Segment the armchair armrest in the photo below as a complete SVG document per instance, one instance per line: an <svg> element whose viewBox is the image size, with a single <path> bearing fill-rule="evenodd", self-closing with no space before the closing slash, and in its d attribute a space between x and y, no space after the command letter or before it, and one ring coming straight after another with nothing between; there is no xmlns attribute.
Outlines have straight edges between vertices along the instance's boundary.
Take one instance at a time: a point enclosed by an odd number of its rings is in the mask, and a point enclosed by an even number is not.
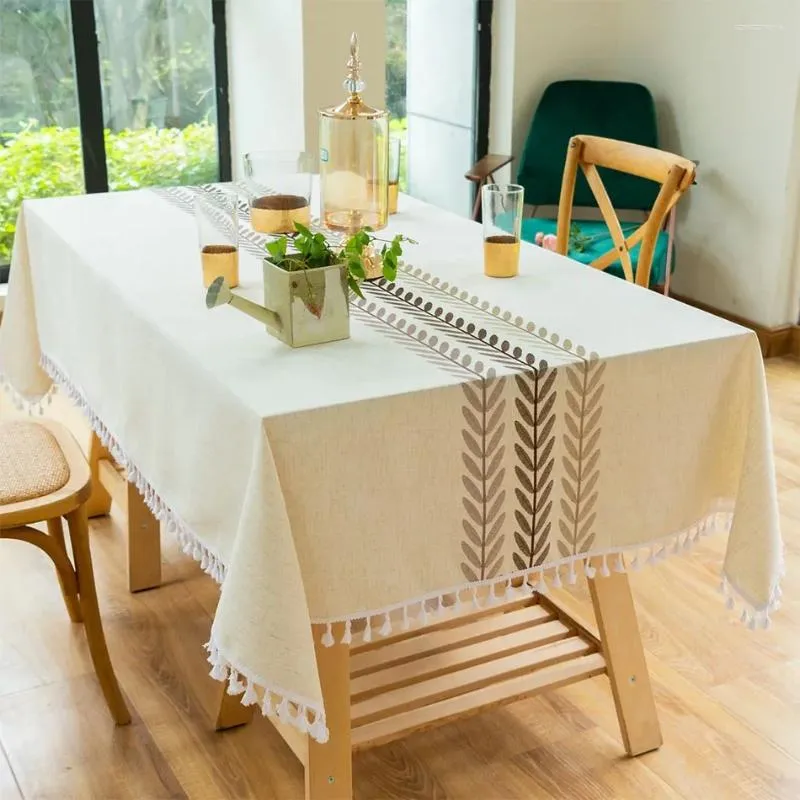
<svg viewBox="0 0 800 800"><path fill-rule="evenodd" d="M464 176L469 180L476 183L480 183L491 177L494 172L505 166L513 161L513 156L503 155L488 154L478 161Z"/></svg>

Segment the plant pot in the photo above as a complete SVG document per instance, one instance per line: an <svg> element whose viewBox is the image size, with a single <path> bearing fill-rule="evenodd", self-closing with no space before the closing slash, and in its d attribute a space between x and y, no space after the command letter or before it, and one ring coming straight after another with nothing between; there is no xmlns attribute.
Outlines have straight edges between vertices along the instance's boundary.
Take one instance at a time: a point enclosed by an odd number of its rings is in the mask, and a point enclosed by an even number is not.
<svg viewBox="0 0 800 800"><path fill-rule="evenodd" d="M350 334L348 273L346 264L292 271L287 271L277 266L267 258L263 263L265 306L277 314L281 323L280 328L266 324L267 331L291 347L301 347L349 338Z"/></svg>

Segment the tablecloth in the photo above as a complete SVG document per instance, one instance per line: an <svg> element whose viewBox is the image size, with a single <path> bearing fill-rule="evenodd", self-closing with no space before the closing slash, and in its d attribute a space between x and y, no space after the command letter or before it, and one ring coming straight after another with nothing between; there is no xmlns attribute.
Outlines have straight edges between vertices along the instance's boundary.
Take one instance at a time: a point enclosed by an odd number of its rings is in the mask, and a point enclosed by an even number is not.
<svg viewBox="0 0 800 800"><path fill-rule="evenodd" d="M324 741L328 735L310 624L345 621L345 641L382 635L439 618L456 604L486 602L477 587L493 585L498 596L515 591L511 579L524 578L539 591L575 581L577 574L626 568L625 552L636 566L682 550L712 528L730 528L721 586L751 628L766 623L779 598L782 558L764 371L756 336L748 330L525 243L517 280L493 280L483 276L480 226L404 195L385 237L401 232L413 237L396 283L372 283L351 303L352 336L344 341L294 351L269 336L257 322L231 309L205 309L192 199L204 186L25 202L18 222L7 308L0 332L0 368L8 385L34 406L46 397L53 380L75 399L155 513L223 586L208 645L213 674L254 704ZM241 293L259 301L264 237L250 230L241 210Z"/></svg>

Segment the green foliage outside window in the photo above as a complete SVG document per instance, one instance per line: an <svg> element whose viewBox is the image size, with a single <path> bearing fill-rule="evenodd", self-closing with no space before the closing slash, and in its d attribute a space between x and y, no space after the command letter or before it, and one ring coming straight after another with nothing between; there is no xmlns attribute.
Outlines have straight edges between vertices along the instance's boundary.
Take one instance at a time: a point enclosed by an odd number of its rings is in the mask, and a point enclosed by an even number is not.
<svg viewBox="0 0 800 800"><path fill-rule="evenodd" d="M79 129L46 127L37 129L27 128L16 134L0 134L0 264L9 262L18 212L23 199L81 194L84 190ZM180 129L151 127L138 130L126 130L116 133L106 130L105 137L110 189L114 191L135 189L148 186L195 185L218 180L217 137L215 126L199 122Z"/></svg>

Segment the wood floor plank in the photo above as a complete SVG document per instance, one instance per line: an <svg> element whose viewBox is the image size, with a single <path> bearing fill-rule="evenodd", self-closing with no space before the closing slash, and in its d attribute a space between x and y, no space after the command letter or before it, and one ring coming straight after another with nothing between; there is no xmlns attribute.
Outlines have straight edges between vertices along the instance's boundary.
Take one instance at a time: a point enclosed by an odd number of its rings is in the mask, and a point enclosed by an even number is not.
<svg viewBox="0 0 800 800"><path fill-rule="evenodd" d="M23 795L27 797L104 798L139 800L143 798L181 798L185 796L167 764L155 765L148 731L139 720L124 728L114 728L104 703L101 691L92 674L0 697L0 739Z"/></svg>

